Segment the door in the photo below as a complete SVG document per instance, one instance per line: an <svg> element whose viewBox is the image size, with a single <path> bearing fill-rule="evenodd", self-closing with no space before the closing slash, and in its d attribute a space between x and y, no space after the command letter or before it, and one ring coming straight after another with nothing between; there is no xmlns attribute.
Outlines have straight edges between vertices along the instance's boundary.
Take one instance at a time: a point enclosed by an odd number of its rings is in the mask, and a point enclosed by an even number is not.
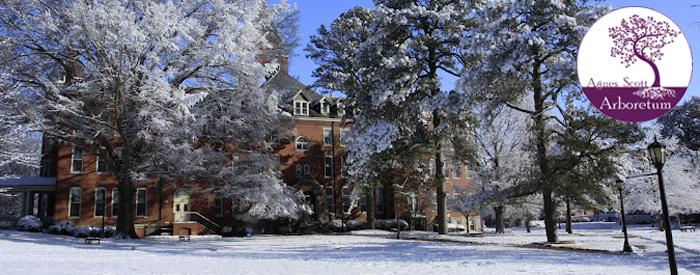
<svg viewBox="0 0 700 275"><path fill-rule="evenodd" d="M174 222L185 222L189 221L189 215L190 207L189 203L190 197L188 192L183 190L179 190L175 192L173 203L173 216Z"/></svg>

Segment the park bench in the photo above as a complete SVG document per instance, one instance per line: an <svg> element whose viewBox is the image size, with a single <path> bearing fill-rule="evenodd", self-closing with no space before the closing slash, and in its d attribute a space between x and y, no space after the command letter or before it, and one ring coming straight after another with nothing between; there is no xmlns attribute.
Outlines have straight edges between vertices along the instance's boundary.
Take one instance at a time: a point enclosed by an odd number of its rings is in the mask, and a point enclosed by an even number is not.
<svg viewBox="0 0 700 275"><path fill-rule="evenodd" d="M470 237L483 237L484 235L483 231L479 231L481 232L469 232L468 235Z"/></svg>
<svg viewBox="0 0 700 275"><path fill-rule="evenodd" d="M101 239L100 238L92 237L87 237L85 240L85 244L88 245L94 244L99 245L101 241Z"/></svg>
<svg viewBox="0 0 700 275"><path fill-rule="evenodd" d="M188 242L190 241L191 229L189 228L182 228L181 230L180 228L179 241Z"/></svg>
<svg viewBox="0 0 700 275"><path fill-rule="evenodd" d="M697 229L693 226L681 226L680 229L682 232L691 232L689 231L695 232L696 230Z"/></svg>

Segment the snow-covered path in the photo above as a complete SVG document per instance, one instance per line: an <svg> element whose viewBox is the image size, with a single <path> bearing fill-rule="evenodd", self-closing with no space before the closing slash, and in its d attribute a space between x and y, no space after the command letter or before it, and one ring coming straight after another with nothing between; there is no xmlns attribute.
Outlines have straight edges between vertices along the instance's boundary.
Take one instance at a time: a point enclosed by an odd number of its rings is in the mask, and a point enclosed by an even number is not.
<svg viewBox="0 0 700 275"><path fill-rule="evenodd" d="M115 242L108 240L97 246L86 246L81 239L43 234L11 231L0 231L0 273L5 274L215 274L512 274L523 273L548 274L667 274L665 263L653 260L643 255L610 255L595 253L567 252L517 248L494 245L473 245L389 239L377 236L325 235L297 236L258 236L249 239L233 238L220 239L212 238L195 238L189 243L177 241L173 239L121 241Z"/></svg>

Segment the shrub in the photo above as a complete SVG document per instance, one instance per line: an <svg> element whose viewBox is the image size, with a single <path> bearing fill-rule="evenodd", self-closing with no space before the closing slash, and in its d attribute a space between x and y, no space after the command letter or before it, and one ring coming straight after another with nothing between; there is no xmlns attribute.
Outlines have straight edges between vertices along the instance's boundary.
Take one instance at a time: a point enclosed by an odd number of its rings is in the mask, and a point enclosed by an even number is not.
<svg viewBox="0 0 700 275"><path fill-rule="evenodd" d="M29 215L22 217L17 223L16 228L21 231L40 232L42 229L42 225L43 225L39 218L36 217L31 215Z"/></svg>

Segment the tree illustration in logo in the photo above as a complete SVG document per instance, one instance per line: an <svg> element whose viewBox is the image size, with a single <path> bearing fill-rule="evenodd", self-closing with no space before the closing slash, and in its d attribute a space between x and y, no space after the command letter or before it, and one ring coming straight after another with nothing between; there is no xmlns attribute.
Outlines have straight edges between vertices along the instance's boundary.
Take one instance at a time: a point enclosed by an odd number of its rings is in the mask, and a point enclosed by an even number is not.
<svg viewBox="0 0 700 275"><path fill-rule="evenodd" d="M658 99L662 99L665 97L675 97L675 91L661 87L660 83L661 79L659 69L655 63L663 58L662 48L674 42L674 40L680 33L679 31L672 29L669 23L665 21L658 21L651 16L644 18L638 15L634 15L626 19L622 19L620 25L609 28L609 35L613 40L613 46L611 49L611 57L617 57L621 59L621 63L628 68L639 60L649 65L653 71L654 75L654 80L651 86L640 90L634 93L634 94L643 98Z"/></svg>

